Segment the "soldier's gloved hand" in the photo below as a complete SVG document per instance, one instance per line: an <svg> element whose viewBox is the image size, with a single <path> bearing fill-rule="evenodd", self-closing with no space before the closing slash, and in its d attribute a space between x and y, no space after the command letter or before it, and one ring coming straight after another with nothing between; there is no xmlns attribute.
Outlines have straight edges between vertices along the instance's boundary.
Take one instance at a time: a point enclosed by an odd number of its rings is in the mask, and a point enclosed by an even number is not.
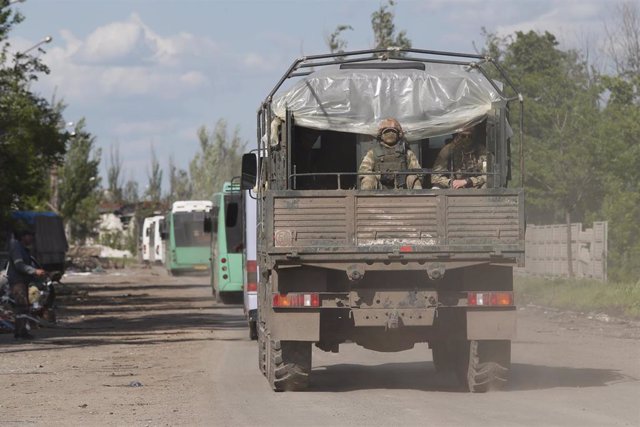
<svg viewBox="0 0 640 427"><path fill-rule="evenodd" d="M381 183L386 186L393 186L395 181L394 178L394 174L386 173L387 174L382 174L380 180Z"/></svg>
<svg viewBox="0 0 640 427"><path fill-rule="evenodd" d="M461 180L453 180L451 184L452 188L457 189L461 188L465 188L467 184L467 180L463 179L459 179Z"/></svg>

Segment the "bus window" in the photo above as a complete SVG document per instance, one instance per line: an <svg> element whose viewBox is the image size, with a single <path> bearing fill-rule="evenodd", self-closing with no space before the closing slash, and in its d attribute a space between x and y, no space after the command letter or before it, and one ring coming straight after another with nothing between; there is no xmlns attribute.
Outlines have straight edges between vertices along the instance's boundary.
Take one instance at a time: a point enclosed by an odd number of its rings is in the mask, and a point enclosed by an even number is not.
<svg viewBox="0 0 640 427"><path fill-rule="evenodd" d="M176 212L174 215L174 227L175 245L178 247L193 247L210 246L210 237L204 230L204 212Z"/></svg>
<svg viewBox="0 0 640 427"><path fill-rule="evenodd" d="M226 218L225 225L227 245L227 249L229 253L241 253L243 249L243 220L242 222L243 215L241 211L241 206L239 202L239 197L233 197L226 196L225 200L227 208L225 213Z"/></svg>

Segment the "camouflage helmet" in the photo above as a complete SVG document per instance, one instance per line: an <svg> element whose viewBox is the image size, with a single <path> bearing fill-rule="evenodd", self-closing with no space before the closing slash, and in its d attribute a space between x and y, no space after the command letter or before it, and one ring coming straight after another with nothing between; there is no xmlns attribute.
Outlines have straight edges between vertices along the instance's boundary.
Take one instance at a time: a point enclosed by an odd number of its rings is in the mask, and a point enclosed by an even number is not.
<svg viewBox="0 0 640 427"><path fill-rule="evenodd" d="M395 118L386 118L381 120L378 126L377 139L382 141L382 134L386 131L393 129L398 133L398 140L404 138L404 133L400 124Z"/></svg>

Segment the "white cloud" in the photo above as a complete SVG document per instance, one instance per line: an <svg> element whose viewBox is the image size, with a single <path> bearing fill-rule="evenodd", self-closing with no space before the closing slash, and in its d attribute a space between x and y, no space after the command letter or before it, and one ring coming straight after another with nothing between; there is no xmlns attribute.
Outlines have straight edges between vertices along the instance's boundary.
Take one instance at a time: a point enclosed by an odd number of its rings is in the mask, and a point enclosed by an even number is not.
<svg viewBox="0 0 640 427"><path fill-rule="evenodd" d="M97 96L104 97L102 103L110 97L123 98L146 95L163 99L172 98L211 86L208 69L219 60L216 56L220 49L213 40L184 32L165 36L160 35L147 26L135 12L126 20L109 23L99 27L82 39L68 30L60 30L60 41L42 58L54 72L42 82L50 89L57 88L68 102L90 104L97 101Z"/></svg>
<svg viewBox="0 0 640 427"><path fill-rule="evenodd" d="M134 14L128 21L114 22L97 28L94 32L89 35L78 52L77 58L91 64L110 64L124 62L128 63L143 60L153 55L154 47L151 42L150 38L146 36L144 24L141 21L138 16Z"/></svg>

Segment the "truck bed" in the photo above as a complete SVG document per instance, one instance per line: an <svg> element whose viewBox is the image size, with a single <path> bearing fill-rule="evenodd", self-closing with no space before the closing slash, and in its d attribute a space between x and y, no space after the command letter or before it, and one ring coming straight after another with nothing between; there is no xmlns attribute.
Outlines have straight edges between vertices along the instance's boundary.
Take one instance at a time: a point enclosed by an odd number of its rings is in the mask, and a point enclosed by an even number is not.
<svg viewBox="0 0 640 427"><path fill-rule="evenodd" d="M376 192L356 190L271 191L266 198L267 212L273 212L272 218L265 218L266 251L274 255L294 252L297 256L304 254L385 253L396 251L415 254L466 253L478 255L520 257L524 252L525 223L524 218L524 199L522 190L501 189L465 190L387 191Z"/></svg>

